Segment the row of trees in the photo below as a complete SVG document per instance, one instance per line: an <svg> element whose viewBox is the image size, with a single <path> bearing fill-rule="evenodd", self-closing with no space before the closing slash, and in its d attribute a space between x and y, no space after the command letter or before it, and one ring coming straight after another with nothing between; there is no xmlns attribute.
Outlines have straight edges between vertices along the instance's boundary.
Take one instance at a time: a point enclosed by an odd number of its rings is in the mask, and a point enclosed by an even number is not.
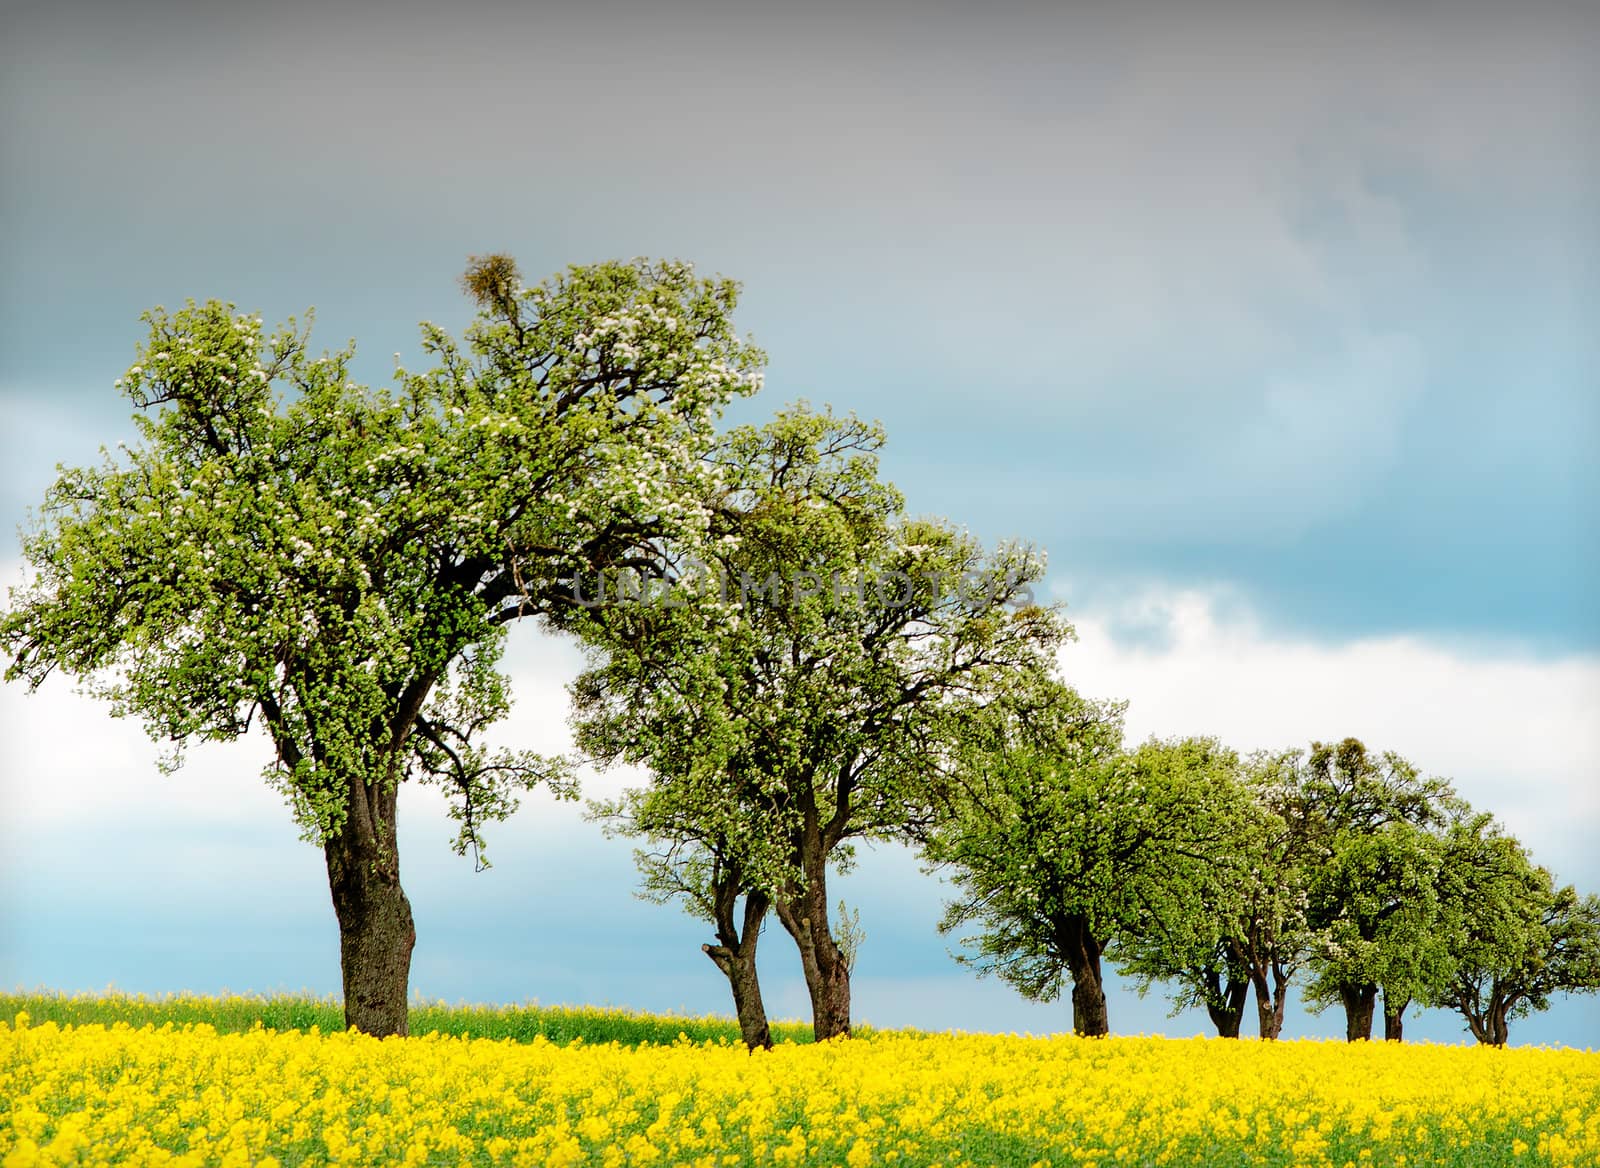
<svg viewBox="0 0 1600 1168"><path fill-rule="evenodd" d="M1373 755L1357 740L1244 759L1209 738L1124 745L1121 704L1088 700L1055 676L1056 651L1073 633L1057 610L1031 601L1043 565L1028 548L983 549L948 525L906 517L899 497L875 476L876 427L800 409L735 434L717 512L726 529L710 579L679 575L679 603L597 605L584 632L593 662L576 685L578 742L589 758L644 766L650 783L594 810L611 831L647 841L637 854L648 897L683 900L716 934L705 950L726 977L749 1044L768 1041L754 957L764 918L774 912L799 949L819 1038L849 1032L849 962L840 951L826 883L858 840L902 840L951 877L957 891L942 928L966 934L964 960L1038 999L1053 999L1069 984L1077 1033L1109 1033L1101 963L1108 960L1141 983L1174 986L1177 1006L1204 1006L1221 1035L1237 1037L1252 993L1263 1038L1280 1035L1291 980L1304 969L1311 1006L1343 1005L1350 1039L1369 1038L1380 993L1387 1037L1398 1039L1411 1002L1457 1009L1481 1042L1504 1043L1511 1018L1547 1006L1552 992L1600 988L1600 901L1557 886L1493 820L1395 754ZM862 578L900 582L891 603L882 590L837 587ZM741 581L737 603L723 603L729 579Z"/></svg>
<svg viewBox="0 0 1600 1168"><path fill-rule="evenodd" d="M1003 701L984 713L985 730L968 740L976 782L959 797L958 812L927 844L929 855L951 867L960 894L943 927L976 926L966 960L1009 981L1031 998L1052 998L1070 980L1076 1030L1091 1034L1109 1032L1101 964L1104 957L1144 988L1165 982L1177 1007L1203 1007L1221 1036L1238 1037L1252 996L1262 1039L1281 1035L1290 983L1304 972L1303 995L1314 1010L1342 1005L1349 1040L1370 1038L1381 996L1385 1039L1401 1039L1405 1012L1414 1003L1456 1010L1479 1042L1505 1044L1511 1019L1548 1007L1552 993L1600 988L1600 900L1559 886L1489 814L1474 811L1441 779L1426 779L1396 754L1374 755L1357 739L1244 759L1209 738L1117 747L1114 728L1103 724L1088 751L1078 726L1105 714L1053 682L1042 702Z"/></svg>
<svg viewBox="0 0 1600 1168"><path fill-rule="evenodd" d="M583 761L641 765L649 782L592 811L609 831L638 839L645 895L683 902L712 927L705 953L726 978L747 1043L770 1043L756 966L756 947L771 916L797 946L819 1039L849 1033L854 933L827 891L860 841L907 841L954 881L945 929L965 933L966 960L1046 999L1070 984L1076 1030L1107 1033L1102 961L1207 1008L1221 1033L1237 1035L1252 991L1264 1038L1278 1035L1290 980L1303 970L1312 1003L1345 1005L1351 1038L1367 1036L1380 993L1391 1038L1411 1001L1460 1009L1480 1041L1505 1042L1508 1021L1559 991L1600 986L1600 905L1555 884L1495 822L1394 755L1372 756L1356 741L1245 760L1210 739L1124 745L1121 705L1085 699L1054 674L1058 649L1073 635L1059 608L1035 602L1044 560L1026 544L987 548L947 521L913 517L878 470L879 427L800 404L763 425L717 430L722 405L759 387L762 355L731 328L737 287L674 263L595 264L526 288L506 256L473 261L463 281L480 310L463 343L424 325L431 369L376 391L348 381L352 350L314 358L294 322L272 334L219 302L147 315L151 335L123 382L145 441L121 459L61 474L23 548L35 571L0 621L10 674L36 685L57 668L80 677L171 744L241 737L259 718L276 748L267 772L323 854L339 926L347 1022L373 1034L404 1033L413 926L396 850L397 787L406 779L442 784L461 827L455 848L481 855L483 829L536 783L572 796L576 760L487 749L482 733L509 710L508 682L496 667L508 625L526 617L581 639L588 663L573 687L576 740Z"/></svg>

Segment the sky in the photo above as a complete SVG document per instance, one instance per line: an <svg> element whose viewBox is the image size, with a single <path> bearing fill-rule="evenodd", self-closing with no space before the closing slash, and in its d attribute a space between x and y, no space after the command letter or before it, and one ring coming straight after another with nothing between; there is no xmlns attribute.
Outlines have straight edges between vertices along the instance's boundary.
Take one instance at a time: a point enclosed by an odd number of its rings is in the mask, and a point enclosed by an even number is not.
<svg viewBox="0 0 1600 1168"><path fill-rule="evenodd" d="M383 381L397 352L414 365L419 320L461 328L471 311L454 284L468 254L508 250L531 280L571 264L639 255L680 257L743 282L737 324L769 353L766 388L728 416L753 421L800 397L881 420L890 436L882 464L917 513L947 515L986 539L1028 538L1050 555L1049 589L1078 626L1061 673L1086 693L1129 700L1129 737L1207 733L1245 750L1354 736L1403 754L1500 816L1560 878L1600 892L1600 600L1600 125L1600 9L1579 3L1080 5L572 5L93 5L9 4L0 33L0 584L20 578L16 537L55 471L135 433L112 383L132 360L144 309L217 296L276 320L316 306L316 337L330 348L356 338L361 377ZM336 932L319 859L258 775L270 753L259 739L197 750L183 773L161 777L148 739L57 678L34 694L0 685L0 986L210 991L338 988ZM595 1002L695 1012L729 1009L692 918L636 901L629 847L582 819L582 807L536 797L491 836L489 873L448 853L453 830L426 791L402 797L403 874L419 920L413 988L446 1000ZM936 930L942 887L903 849L880 848L842 883L867 933L856 977L857 1016L881 1025L1049 1031L1071 1026L1067 1006L1030 1004L955 965ZM503 738L561 749L574 646L519 628L509 658L519 697ZM1513 1040L1600 1046L1600 1007L1585 997L1518 1025ZM773 1015L802 1016L807 1002L790 944L772 929L761 960ZM1189 1034L1206 1024L1116 986L1113 1029ZM1430 1012L1411 1023L1420 1036L1457 1041L1458 1022ZM1341 1034L1342 1019L1294 1012L1292 1033ZM641 780L621 771L588 778L595 796Z"/></svg>

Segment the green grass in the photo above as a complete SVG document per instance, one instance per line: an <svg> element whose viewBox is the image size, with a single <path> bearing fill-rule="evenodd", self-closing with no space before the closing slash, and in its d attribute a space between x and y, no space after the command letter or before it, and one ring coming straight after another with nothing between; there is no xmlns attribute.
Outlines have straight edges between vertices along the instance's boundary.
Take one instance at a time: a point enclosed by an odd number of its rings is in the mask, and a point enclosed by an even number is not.
<svg viewBox="0 0 1600 1168"><path fill-rule="evenodd" d="M213 997L179 994L153 997L112 992L77 996L46 992L0 993L0 1019L26 1010L34 1026L51 1020L62 1026L126 1022L129 1026L209 1024L220 1033L246 1032L257 1026L279 1031L320 1029L323 1033L344 1030L343 1004L335 997L289 994ZM539 1036L556 1043L670 1044L683 1035L696 1042L741 1040L737 1021L727 1017L642 1014L619 1009L535 1005L501 1006L412 1001L409 1024L412 1035L441 1034L528 1042ZM771 1024L774 1042L811 1043L811 1024L791 1021Z"/></svg>

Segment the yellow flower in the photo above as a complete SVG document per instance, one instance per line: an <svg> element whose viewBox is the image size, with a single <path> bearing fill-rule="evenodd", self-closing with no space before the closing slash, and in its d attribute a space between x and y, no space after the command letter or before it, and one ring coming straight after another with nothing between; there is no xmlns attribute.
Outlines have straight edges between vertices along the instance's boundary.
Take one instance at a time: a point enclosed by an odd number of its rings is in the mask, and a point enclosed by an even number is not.
<svg viewBox="0 0 1600 1168"><path fill-rule="evenodd" d="M33 1025L18 1012L0 1035L0 1167L25 1168L59 1158L93 1165L182 1164L273 1168L280 1164L563 1166L736 1168L745 1163L950 1166L1003 1160L1036 1165L1181 1165L1203 1159L1368 1166L1435 1162L1439 1148L1469 1150L1485 1141L1555 1166L1600 1163L1600 1054L1558 1049L1483 1050L1458 1046L1115 1038L1106 1040L880 1033L822 1046L784 1044L754 1057L724 1042L651 1045L525 1043L435 1035L383 1042L340 1031L220 1031L212 1025L155 1024L129 1006L127 1024Z"/></svg>

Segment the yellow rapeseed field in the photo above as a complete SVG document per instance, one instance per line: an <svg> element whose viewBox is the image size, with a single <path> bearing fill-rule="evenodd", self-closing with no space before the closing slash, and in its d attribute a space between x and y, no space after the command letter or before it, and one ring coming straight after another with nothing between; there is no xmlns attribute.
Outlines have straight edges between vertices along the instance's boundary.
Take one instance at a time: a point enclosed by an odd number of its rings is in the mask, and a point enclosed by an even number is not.
<svg viewBox="0 0 1600 1168"><path fill-rule="evenodd" d="M0 1163L9 1168L46 1164L283 1166L304 1164L576 1166L800 1164L933 1166L982 1165L1293 1165L1600 1165L1600 1054L1562 1049L1493 1049L1417 1044L1187 1040L878 1033L826 1045L786 1044L753 1055L726 1041L627 1046L426 1036L380 1041L356 1034L263 1030L220 1034L211 1025L37 1024L21 1013L0 1025Z"/></svg>

